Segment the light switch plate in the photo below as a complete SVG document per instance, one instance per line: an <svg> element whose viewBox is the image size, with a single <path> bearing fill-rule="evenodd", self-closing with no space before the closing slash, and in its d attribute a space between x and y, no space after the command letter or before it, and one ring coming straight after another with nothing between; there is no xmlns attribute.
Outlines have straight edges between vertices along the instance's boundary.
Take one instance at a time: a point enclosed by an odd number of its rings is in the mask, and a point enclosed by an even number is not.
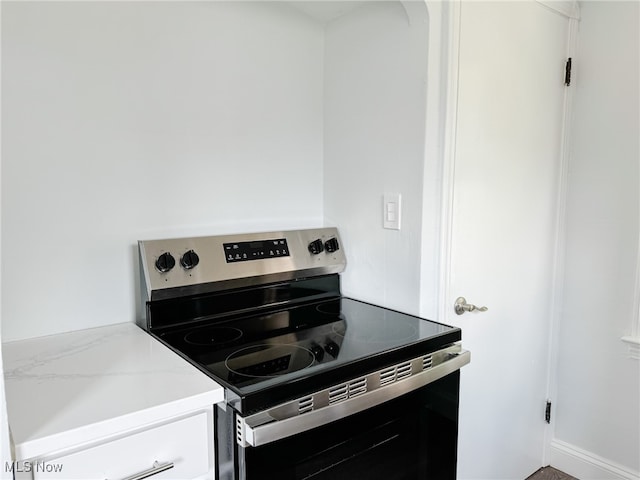
<svg viewBox="0 0 640 480"><path fill-rule="evenodd" d="M383 227L386 229L400 230L401 226L401 195L396 193L390 193L388 194L384 194L383 205Z"/></svg>

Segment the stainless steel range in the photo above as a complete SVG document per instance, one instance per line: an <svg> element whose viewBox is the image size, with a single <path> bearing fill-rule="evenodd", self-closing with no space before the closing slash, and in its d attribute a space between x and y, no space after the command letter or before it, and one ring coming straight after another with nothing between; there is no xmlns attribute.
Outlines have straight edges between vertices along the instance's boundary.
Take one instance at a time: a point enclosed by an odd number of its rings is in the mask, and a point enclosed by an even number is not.
<svg viewBox="0 0 640 480"><path fill-rule="evenodd" d="M139 243L146 316L141 326L225 387L225 403L216 407L216 469L220 480L323 479L455 479L458 421L459 369L470 361L470 353L462 349L460 329L341 296L339 275L346 267L344 247L335 228L143 241Z"/></svg>

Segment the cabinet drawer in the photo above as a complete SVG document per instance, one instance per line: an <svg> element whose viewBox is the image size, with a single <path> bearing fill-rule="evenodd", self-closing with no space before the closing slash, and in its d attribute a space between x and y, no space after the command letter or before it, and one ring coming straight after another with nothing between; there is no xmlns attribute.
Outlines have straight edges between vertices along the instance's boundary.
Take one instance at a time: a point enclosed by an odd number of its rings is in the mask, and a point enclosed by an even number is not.
<svg viewBox="0 0 640 480"><path fill-rule="evenodd" d="M197 414L84 449L73 453L37 461L32 464L32 472L34 480L91 480L118 480L130 477L153 468L155 462L160 465L173 464L173 468L148 476L149 480L187 479L200 478L212 470L213 445L211 431L213 427L211 413L205 411Z"/></svg>

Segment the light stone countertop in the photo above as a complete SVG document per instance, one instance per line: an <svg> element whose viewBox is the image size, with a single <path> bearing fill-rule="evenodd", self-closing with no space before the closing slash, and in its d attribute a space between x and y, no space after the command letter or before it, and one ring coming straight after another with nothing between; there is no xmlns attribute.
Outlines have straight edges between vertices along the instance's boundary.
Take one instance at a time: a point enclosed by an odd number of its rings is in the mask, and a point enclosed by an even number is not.
<svg viewBox="0 0 640 480"><path fill-rule="evenodd" d="M222 401L224 397L223 388L133 323L132 322L6 343L2 345L8 418L16 460L26 460L101 439L197 410Z"/></svg>

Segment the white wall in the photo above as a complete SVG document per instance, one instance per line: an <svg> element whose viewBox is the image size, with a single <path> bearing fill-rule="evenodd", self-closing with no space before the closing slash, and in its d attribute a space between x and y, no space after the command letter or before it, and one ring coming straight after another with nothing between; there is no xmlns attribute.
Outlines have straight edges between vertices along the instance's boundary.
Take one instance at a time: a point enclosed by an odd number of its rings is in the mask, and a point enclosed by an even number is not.
<svg viewBox="0 0 640 480"><path fill-rule="evenodd" d="M343 292L347 295L413 313L419 311L420 261L422 220L421 216L425 131L426 78L427 72L429 21L425 5L410 4L408 11L398 2L372 2L328 24L326 30L325 61L324 213L326 223L338 226L345 244L350 247L347 251L347 269L343 276ZM402 197L402 227L400 231L382 229L383 193L400 193Z"/></svg>
<svg viewBox="0 0 640 480"><path fill-rule="evenodd" d="M573 146L569 166L566 225L565 286L558 341L557 390L551 463L583 480L611 478L638 478L640 470L640 361L629 357L628 345L619 339L631 333L631 324L638 312L634 310L636 268L638 255L640 168L640 108L640 2L582 2L578 52L575 65L574 87Z"/></svg>
<svg viewBox="0 0 640 480"><path fill-rule="evenodd" d="M137 291L137 239L313 226L322 224L322 95L323 25L278 2L2 2L2 290L2 328L5 341L134 320Z"/></svg>
<svg viewBox="0 0 640 480"><path fill-rule="evenodd" d="M0 373L0 479L5 480L13 479L13 475L5 468L6 462L12 461L9 433L4 382L4 375ZM3 368L2 347L2 332L0 328L0 372L4 372ZM2 305L2 277L0 274L0 305ZM1 126L2 120L0 115L0 149L2 144ZM1 252L2 234L1 236L2 226L0 222L0 250ZM0 25L2 17L2 8L0 8ZM0 94L0 111L2 104L2 98ZM0 65L1 63L2 55L0 50ZM0 197L2 189L0 181ZM0 180L2 176L2 173L0 169ZM0 325L2 316L0 311ZM0 91L1 89L1 79L0 81Z"/></svg>
<svg viewBox="0 0 640 480"><path fill-rule="evenodd" d="M4 375L0 375L0 479L7 480L14 478L10 470L5 467L7 463L12 461L11 448L6 403L4 381ZM0 372L3 372L3 365L1 341L1 334L0 336Z"/></svg>
<svg viewBox="0 0 640 480"><path fill-rule="evenodd" d="M11 479L12 475L9 470L5 468L7 462L11 462L12 461L7 412L6 403L4 383L4 375L0 375L0 479L5 480ZM0 371L2 371L3 366L1 342L0 343Z"/></svg>

